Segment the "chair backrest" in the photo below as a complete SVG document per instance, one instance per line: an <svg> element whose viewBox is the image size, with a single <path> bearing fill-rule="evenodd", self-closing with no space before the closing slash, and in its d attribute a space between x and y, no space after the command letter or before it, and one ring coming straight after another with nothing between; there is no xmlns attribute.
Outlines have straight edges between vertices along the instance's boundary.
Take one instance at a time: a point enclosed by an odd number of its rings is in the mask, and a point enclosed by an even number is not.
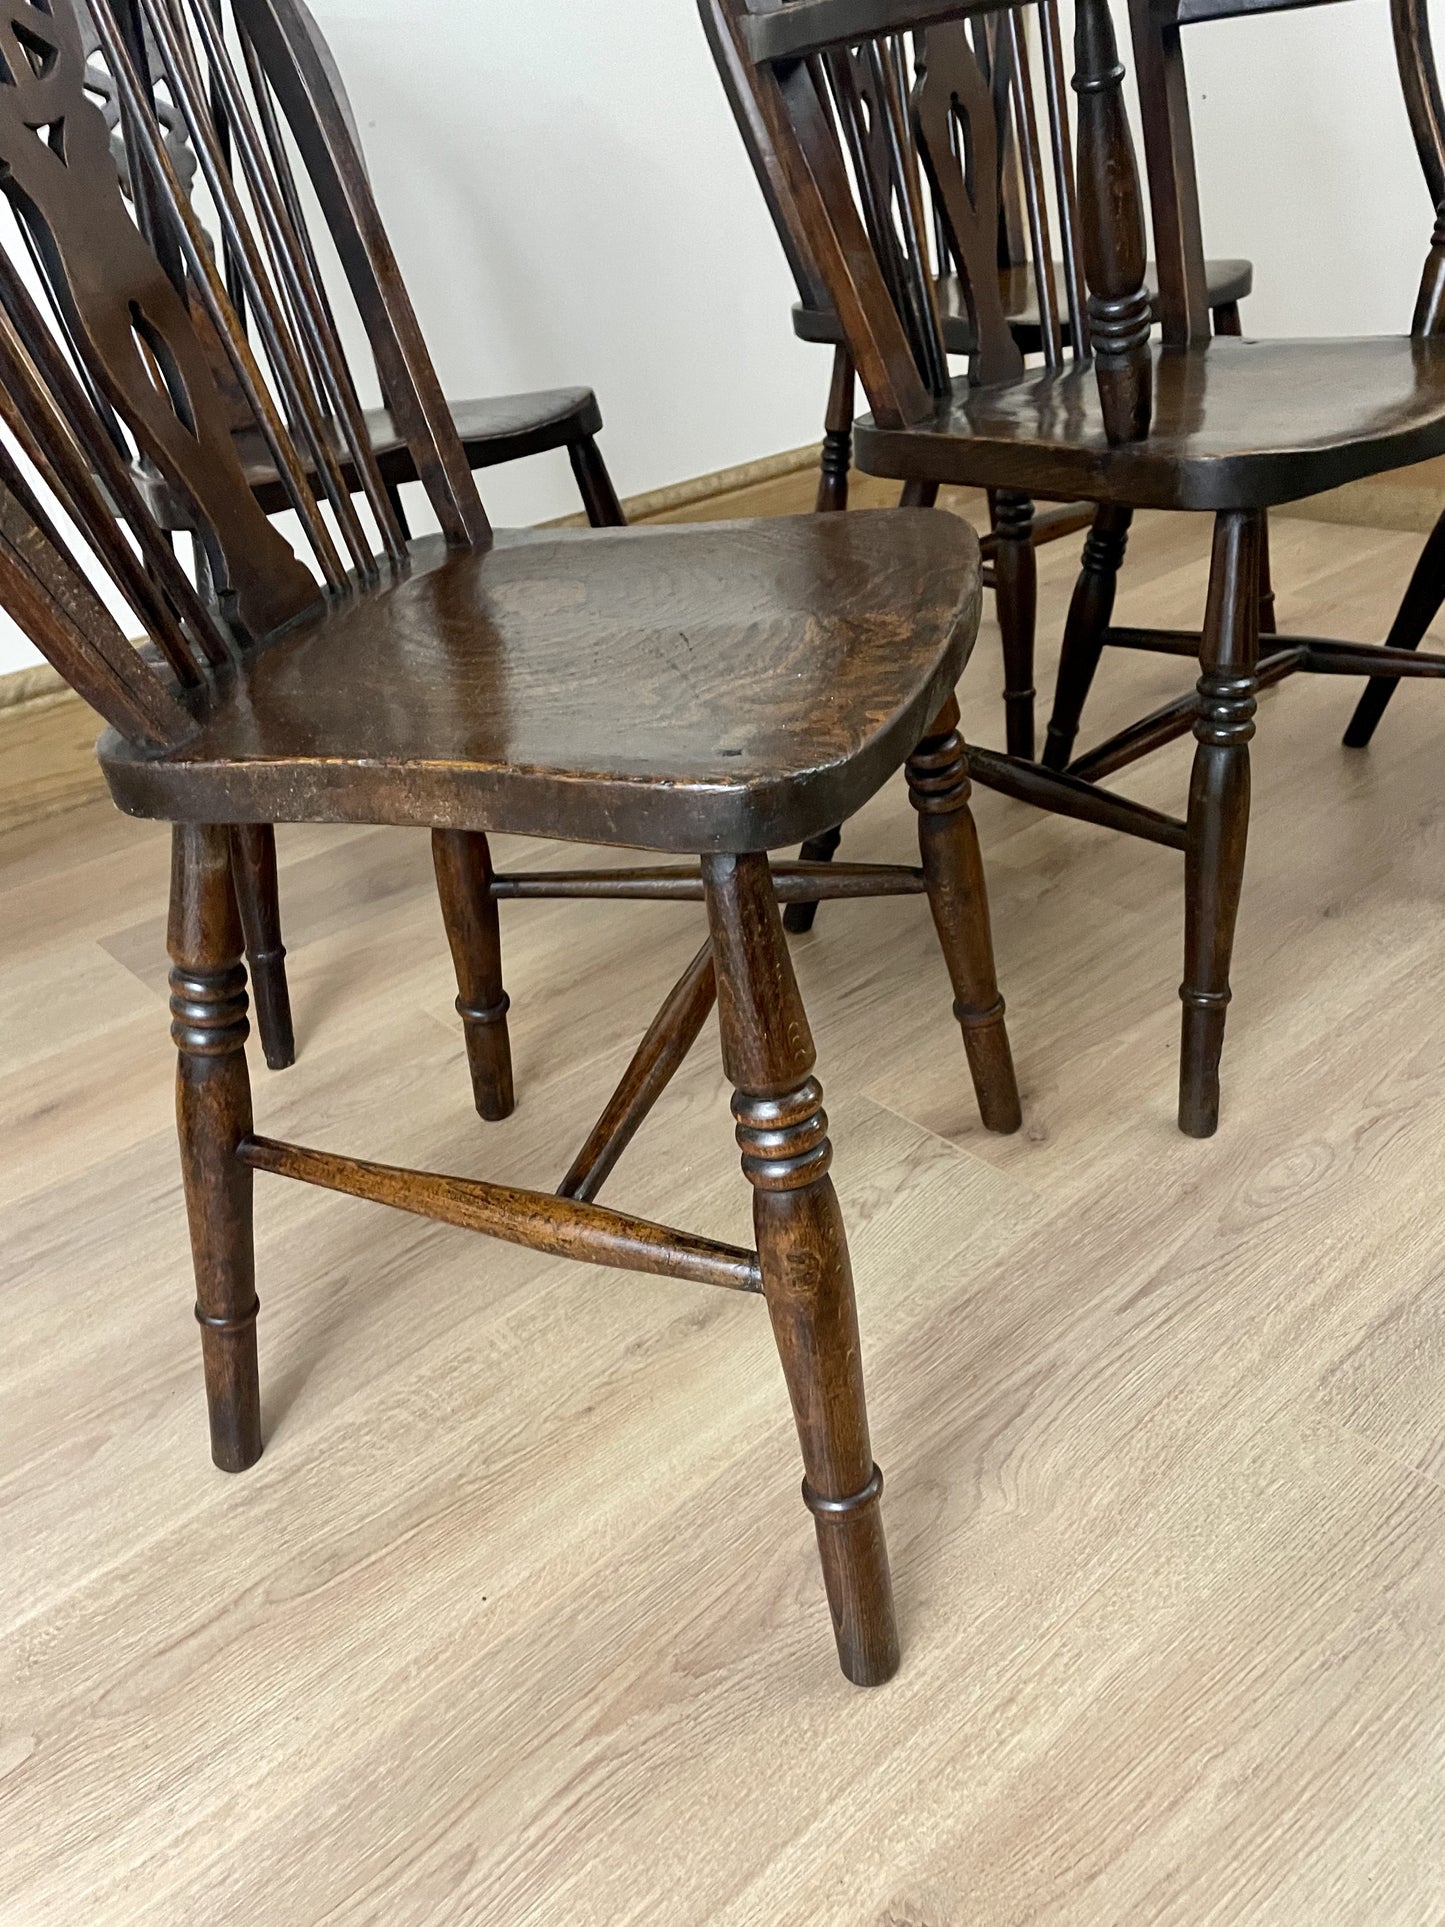
<svg viewBox="0 0 1445 1927"><path fill-rule="evenodd" d="M121 731L144 742L172 742L193 727L184 695L257 639L319 601L366 592L384 565L404 570L409 552L379 474L309 238L282 121L329 224L392 409L449 543L485 547L491 532L393 257L347 122L297 0L234 0L228 35L211 0L91 0L95 37L88 61L75 0L0 0L0 181L55 300L60 326L35 298L22 262L0 247L0 420L141 621L161 660L130 647L10 451L0 446L0 598L50 660ZM239 393L285 484L321 582L262 512L246 480L232 434ZM173 155L176 116L184 126L251 317L255 346L242 325ZM217 601L199 595L169 547L170 497L204 539ZM123 196L104 107L93 84L100 61L112 79L133 198ZM347 486L345 467L360 480L374 535ZM164 72L165 114L157 109L153 62Z"/></svg>
<svg viewBox="0 0 1445 1927"><path fill-rule="evenodd" d="M1108 431L1115 440L1135 440L1147 431L1149 408L1148 306L1142 209L1108 0L1077 0L1074 85L1079 95L1077 182L1072 158L1056 0L1013 8L956 0L698 0L713 52L806 300L822 289L838 314L874 414L887 426L924 419L949 388L932 273L951 260L963 285L977 344L969 378L982 383L1017 379L1024 369L999 292L1000 229L1006 210L1000 154L1011 127L1021 167L1045 360L1054 367L1063 360L1046 180L1050 171L1063 244L1065 289L1074 353L1094 357ZM1042 142L1021 24L1025 12L1038 15L1049 142ZM919 175L931 187L936 224L925 218ZM908 85L904 48L910 36L915 79Z"/></svg>
<svg viewBox="0 0 1445 1927"><path fill-rule="evenodd" d="M1219 19L1338 3L1334 0L1129 0L1133 49L1137 69L1159 281L1159 313L1164 341L1178 346L1209 339L1210 322L1195 159L1181 30ZM1419 335L1445 333L1445 113L1431 42L1427 0L1390 0L1398 78L1436 219L1411 332Z"/></svg>

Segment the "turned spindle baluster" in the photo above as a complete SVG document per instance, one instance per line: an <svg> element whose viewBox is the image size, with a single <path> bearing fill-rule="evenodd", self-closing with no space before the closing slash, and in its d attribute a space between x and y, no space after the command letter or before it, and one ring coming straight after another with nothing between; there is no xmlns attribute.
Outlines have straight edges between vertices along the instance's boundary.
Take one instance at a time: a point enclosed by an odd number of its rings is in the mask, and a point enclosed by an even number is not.
<svg viewBox="0 0 1445 1927"><path fill-rule="evenodd" d="M262 1452L256 1338L256 1300L252 1226L252 1171L237 1158L237 1148L251 1133L253 1115L244 1048L249 1031L242 933L231 874L231 838L224 828L179 823L174 830L169 938L172 1036L178 1050L177 1115L183 1180L190 1227L213 1458L222 1470L238 1472L253 1464Z"/></svg>
<svg viewBox="0 0 1445 1927"><path fill-rule="evenodd" d="M1254 736L1257 686L1259 513L1233 510L1216 518L1209 593L1200 653L1201 673L1197 686L1196 749L1190 787L1185 854L1186 927L1179 1113L1180 1130L1194 1137L1212 1136L1218 1124L1220 1063L1230 991L1229 972L1244 866L1250 804L1250 742Z"/></svg>
<svg viewBox="0 0 1445 1927"><path fill-rule="evenodd" d="M1027 495L1001 489L994 494L996 608L1002 639L1007 752L1031 761L1034 754L1034 647L1037 601L1037 561L1033 538L1034 504Z"/></svg>
<svg viewBox="0 0 1445 1927"><path fill-rule="evenodd" d="M1078 95L1078 181L1090 331L1105 429L1111 444L1141 441L1148 433L1152 407L1152 361L1150 347L1150 298L1145 284L1146 242L1137 166L1123 95L1124 68L1119 58L1108 0L1078 0L1075 23L1075 90Z"/></svg>

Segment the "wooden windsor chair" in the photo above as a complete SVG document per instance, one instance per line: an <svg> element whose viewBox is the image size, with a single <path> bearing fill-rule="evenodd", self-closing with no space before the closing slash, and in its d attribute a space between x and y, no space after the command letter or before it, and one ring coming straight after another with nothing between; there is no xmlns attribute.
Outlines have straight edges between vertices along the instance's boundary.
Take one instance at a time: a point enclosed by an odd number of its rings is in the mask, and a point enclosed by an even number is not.
<svg viewBox="0 0 1445 1927"><path fill-rule="evenodd" d="M603 417L592 389L575 387L447 403L469 468L475 471L565 448L589 525L622 526L626 521L597 442ZM278 1070L294 1063L296 1047L282 936L274 829L269 825L238 826L236 875L259 1037L267 1065ZM198 157L183 114L168 92L165 69L153 35L144 31L138 14L122 5L119 18L174 170L188 193L197 179ZM221 356L216 369L230 397L233 429L248 483L268 514L291 506L285 482ZM87 92L104 113L123 192L133 195L122 100L93 21L83 11L81 25ZM375 463L403 536L409 534L401 488L418 480L408 443L391 411L385 406L362 412ZM291 164L261 55L244 41L260 136L294 216L300 210ZM356 150L361 152L351 105L328 45L309 11L297 2L295 19L328 79ZM248 313L244 274L228 239L220 247L233 309L244 323ZM205 98L220 164L233 166L231 131L223 100ZM183 250L174 235L160 242L165 259L183 273ZM341 447L336 451L348 486L357 491L360 481ZM152 195L139 213L154 223L165 215ZM44 257L36 262L45 278Z"/></svg>
<svg viewBox="0 0 1445 1927"><path fill-rule="evenodd" d="M906 189L923 203L920 245L932 264L932 302L945 356L965 357L986 380L1021 367L1019 356L1040 355L1050 369L1088 347L1081 238L1058 0L1037 0L1036 8L941 21L915 40L916 84L906 34L882 42L905 110L896 118L897 166L891 144L888 102L877 97L873 68L860 51L840 50L832 73L854 178L874 231L887 247L908 221L901 197ZM990 489L990 532L983 539L986 586L994 587L1003 655L1006 747L1012 756L1035 756L1036 548L1094 527L1093 506L1073 503L1036 510L1033 498L1019 491ZM846 508L856 384L853 360L837 310L803 273L793 323L801 337L836 343L817 502L818 509ZM1200 260L1206 318L1220 334L1240 334L1240 303L1253 286L1248 260ZM980 340L971 288L991 272L996 245L999 290L986 298L989 337L1012 338L1014 351L996 357L992 338ZM962 129L982 120L992 106L994 124L987 154L993 192L979 205L975 174L981 154ZM841 845L841 827L835 826L801 852L807 860L827 861ZM904 475L904 501L932 506L937 483ZM1036 10L1044 108L1040 112L1026 29ZM817 905L800 903L787 908L784 926L797 933L812 927ZM1148 262L1144 280L1157 309L1158 271ZM1053 761L1057 739L1050 737L1044 760ZM1267 594L1268 559L1262 565L1262 593ZM1062 254L1055 259L1054 218Z"/></svg>
<svg viewBox="0 0 1445 1927"><path fill-rule="evenodd" d="M1203 243L1181 29L1232 16L1237 8L1223 0L1131 0L1132 41L1140 80L1141 120L1163 290L1164 339L1173 346L1198 347L1209 335L1202 284ZM1082 776L1099 779L1193 729L1199 701L1192 688L1075 757L1073 751L1085 704L1104 650L1111 645L1189 655L1197 653L1195 633L1114 627L1109 620L1113 592L1102 585L1110 557L1101 554L1093 623L1078 622L1066 640L1044 761ZM1391 0L1392 31L1402 92L1431 204L1445 209L1445 113L1439 93L1424 0ZM1385 639L1388 649L1416 652L1445 600L1445 521L1443 515L1426 541ZM1272 640L1256 671L1260 687L1276 683L1299 671L1368 672L1374 659L1337 642L1279 635L1266 582L1261 627ZM1441 672L1425 657L1412 672L1395 657L1369 679L1343 736L1344 747L1366 748L1403 673L1430 677ZM1428 334L1438 328L1432 305L1440 299L1428 273L1416 319L1416 330Z"/></svg>
<svg viewBox="0 0 1445 1927"><path fill-rule="evenodd" d="M1014 15L943 22L932 31L929 46L935 87L950 76L953 90L985 83L995 108L998 178L998 268L1002 309L1022 353L1043 354L1070 341L1071 312L1060 312L1058 291L1071 277L1077 290L1082 280L1058 0L1043 0L1037 8L1040 25L1039 59L1044 83L1042 113L1023 23ZM847 508L856 397L856 372L837 311L830 304L814 305L817 290L805 289L793 309L793 329L800 339L832 346L834 359L826 411L816 507L820 512ZM911 167L920 175L933 233L935 295L946 352L971 358L977 345L969 304L941 198L916 152ZM1240 303L1252 292L1253 268L1247 259L1213 259L1203 262L1205 300L1217 333L1240 333ZM857 61L853 72L864 124L860 152L870 174L870 193L881 206L893 197L885 120L878 114L866 61ZM1029 534L1036 547L1086 528L1088 513L1074 504L1035 513ZM1055 204L1064 255L1054 258L1041 126L1058 173ZM981 543L986 564L992 561L998 537L990 532ZM1158 272L1150 261L1145 281L1157 299ZM1036 258L1049 263L1041 285L1034 268ZM950 147L953 173L965 157ZM911 119L903 134L917 145ZM978 70L960 78L959 67ZM907 50L894 47L895 62Z"/></svg>
<svg viewBox="0 0 1445 1927"><path fill-rule="evenodd" d="M972 643L981 592L976 541L953 517L903 512L669 528L502 532L490 528L334 92L293 0L236 0L235 21L255 48L332 231L353 237L341 265L440 534L408 541L397 522L322 292L210 0L139 0L243 277L257 346L243 329L171 158L111 0L91 6L124 107L132 156L184 253L185 278L174 281L121 195L100 110L87 96L74 0L4 0L0 23L0 185L51 266L67 328L56 335L9 254L0 249L0 418L147 631L145 647L129 645L10 446L0 442L0 601L109 723L100 759L122 809L174 822L169 941L182 1174L191 1230L213 1459L238 1472L261 1454L251 1196L256 1171L291 1177L552 1254L764 1295L792 1400L840 1658L850 1679L881 1682L898 1661L877 1471L869 1443L853 1291L810 1038L776 903L839 881L766 856L862 803L906 760L919 819L921 866L856 866L837 894L927 894L985 1124L1007 1132L1020 1122L952 690ZM233 826L281 820L394 824L430 829L475 1082L499 1115L512 1099L491 830L637 846L692 861L608 876L577 872L574 894L648 894L706 903L709 939L654 1027L669 1045L644 1049L556 1194L384 1166L256 1134L246 1065L247 1003ZM739 1249L596 1204L597 1189L715 994L743 1167L753 1189L756 1249ZM210 349L217 342L251 407L316 563L312 573L251 490ZM201 598L166 540L172 496L191 510L217 594ZM238 177L216 163L206 91L226 103ZM126 459L69 357L134 445Z"/></svg>
<svg viewBox="0 0 1445 1927"><path fill-rule="evenodd" d="M1177 278L1161 270L1162 343L1153 341L1141 196L1108 0L1077 0L1075 26L1079 190L1087 311L1071 313L1073 341L1089 343L1093 357L1029 372L997 299L994 119L986 88L952 93L930 114L929 47L939 23L995 10L954 0L793 0L781 6L701 0L703 16L794 263L837 307L873 412L855 425L860 464L873 473L1099 504L1066 627L1056 725L1099 637L1197 654L1201 674L1174 728L1197 739L1186 818L1148 809L1101 786L1098 776L1151 746L1148 728L1056 771L1019 756L971 749L974 780L1048 809L1183 851L1185 859L1185 953L1179 1127L1200 1137L1217 1129L1220 1067L1249 812L1249 750L1259 683L1296 668L1340 674L1441 675L1445 659L1318 638L1273 639L1265 664L1259 660L1266 510L1445 449L1445 219L1438 219L1412 334L1363 340L1252 341L1190 330L1177 310ZM1188 509L1215 517L1210 582L1202 632L1185 635L1109 630L1114 581L1134 509ZM938 119L956 127L948 140L975 159L950 215L979 342L968 379L951 379L927 259L925 206L902 133L910 115L926 165L936 165ZM852 75L862 47L890 125L895 218L871 205L858 159ZM1399 14L1406 87L1431 154L1439 154L1438 90L1419 13ZM917 35L921 71L910 98L887 48L905 30ZM1177 19L1204 6L1234 12L1229 0L1178 0Z"/></svg>

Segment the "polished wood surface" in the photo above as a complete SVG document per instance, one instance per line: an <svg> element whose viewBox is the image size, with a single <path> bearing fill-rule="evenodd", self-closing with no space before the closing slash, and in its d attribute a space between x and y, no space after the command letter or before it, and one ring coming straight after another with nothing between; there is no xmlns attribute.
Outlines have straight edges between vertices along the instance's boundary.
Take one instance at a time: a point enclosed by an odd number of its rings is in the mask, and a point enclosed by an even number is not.
<svg viewBox="0 0 1445 1927"><path fill-rule="evenodd" d="M1297 341L1214 338L1205 349L1177 350L1156 344L1152 351L1153 412L1149 439L1127 447L1110 446L1092 368L1037 373L1004 388L971 389L961 382L934 418L902 428L884 428L866 416L855 425L856 458L867 468L926 475L930 480L1008 486L1157 508L1267 507L1320 492L1388 465L1401 466L1445 451L1445 345L1398 336Z"/></svg>
<svg viewBox="0 0 1445 1927"><path fill-rule="evenodd" d="M747 1295L593 1269L256 1173L264 1458L238 1481L208 1463L178 1203L161 919L170 837L98 803L0 839L0 1554L1 1918L30 1927L311 1927L483 1919L578 1927L1064 1923L1077 1927L1427 1927L1445 1882L1437 1805L1445 1704L1438 1631L1445 1570L1439 1296L1441 691L1406 691L1367 754L1339 750L1349 683L1301 677L1261 698L1250 855L1235 953L1228 1128L1208 1144L1176 1135L1163 1071L1176 1047L1177 857L974 791L1028 1122L1017 1138L984 1133L954 1060L944 973L925 904L841 905L793 950L818 1053L852 1264L905 1660L889 1688L860 1697L833 1673L792 1420L762 1305ZM504 1125L476 1121L425 838L406 831L284 826L278 831L300 1059L282 1079L254 1072L257 1131L525 1187L559 1168L706 932L697 904L504 905L520 1106ZM628 1212L751 1242L712 1025L609 1183ZM1273 525L1282 614L1292 628L1364 639L1384 632L1419 538L1284 519ZM1201 520L1140 516L1118 619L1182 629L1201 607L1210 538ZM1179 692L1180 661L1113 650L1092 700L1101 735ZM882 862L911 847L914 814L899 782L849 826L855 855ZM1077 559L1056 546L1039 554L1040 673L1050 681ZM962 695L966 735L996 725L998 640L991 609ZM1133 794L1177 808L1194 745L1181 741L1130 772ZM502 869L615 863L615 853L498 841Z"/></svg>
<svg viewBox="0 0 1445 1927"><path fill-rule="evenodd" d="M164 757L137 753L113 735L101 750L114 795L131 812L242 821L360 820L583 837L685 852L781 846L842 818L900 766L957 680L978 618L977 546L972 534L947 515L875 511L832 517L612 531L504 532L486 555L450 552L436 539L414 543L410 574L302 624L250 655L232 689L219 692L194 734Z"/></svg>
<svg viewBox="0 0 1445 1927"><path fill-rule="evenodd" d="M792 1401L838 1659L853 1683L878 1687L898 1668L899 1640L867 1419L848 1243L828 1172L832 1150L767 853L861 806L908 760L924 864L884 876L929 895L985 1127L1011 1133L1021 1123L953 691L977 632L981 569L972 531L936 511L656 529L493 534L379 215L345 106L301 0L235 0L249 98L209 0L91 11L126 126L136 221L126 207L70 0L57 0L40 29L10 22L33 87L0 90L0 179L35 230L64 344L46 333L12 260L0 281L13 433L124 591L134 538L162 613L156 656L127 642L9 452L0 454L0 594L9 612L111 722L100 755L118 801L174 822L169 940L182 1180L190 1220L213 1460L228 1473L247 1470L262 1452L252 1196L256 1169L554 1255L763 1293ZM742 1168L754 1191L755 1252L568 1194L459 1177L254 1134L245 1047L249 1029L243 938L278 972L273 827L278 818L428 827L477 1111L499 1123L515 1105L492 827L691 854L704 901ZM283 113L327 217L395 419L442 532L413 542L377 460L277 131ZM208 348L218 346L287 487L316 576L264 515L239 461L231 392ZM684 1051L656 1052L654 1023L595 1139L598 1171L681 1066ZM225 273L212 255L154 105L148 32L216 205ZM194 530L197 585L167 602L167 530ZM108 502L79 450L109 438L123 488ZM89 385L74 421L73 356ZM260 1007L278 1019L275 985L262 978ZM606 476L590 469L583 490L598 501ZM145 459L126 469L124 429ZM367 535L353 483L376 523Z"/></svg>

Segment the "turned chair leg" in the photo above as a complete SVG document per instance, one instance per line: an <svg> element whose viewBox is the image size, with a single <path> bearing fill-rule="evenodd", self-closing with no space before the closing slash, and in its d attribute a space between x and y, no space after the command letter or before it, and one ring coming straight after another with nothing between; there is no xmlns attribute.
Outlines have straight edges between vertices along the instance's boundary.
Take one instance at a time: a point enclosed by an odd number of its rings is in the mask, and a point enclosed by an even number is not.
<svg viewBox="0 0 1445 1927"><path fill-rule="evenodd" d="M1249 743L1255 732L1258 636L1258 511L1230 511L1216 518L1207 610L1201 644L1195 755L1190 787L1185 854L1185 957L1179 1111L1179 1129L1193 1137L1209 1137L1218 1128L1219 1070L1230 991L1229 972L1245 857L1250 803Z"/></svg>
<svg viewBox="0 0 1445 1927"><path fill-rule="evenodd" d="M249 1032L242 933L232 878L232 839L225 828L178 824L174 829L169 935L171 1034L178 1050L177 1117L182 1175L191 1236L213 1461L224 1471L240 1472L258 1460L262 1450L256 1336L257 1311L252 1230L253 1171L237 1158L237 1148L252 1132L252 1108L244 1046Z"/></svg>
<svg viewBox="0 0 1445 1927"><path fill-rule="evenodd" d="M1415 568L1385 643L1390 647L1417 651L1445 598L1445 516L1441 517L1431 532ZM1379 676L1368 679L1342 741L1345 747L1366 748L1395 691L1399 678Z"/></svg>
<svg viewBox="0 0 1445 1927"><path fill-rule="evenodd" d="M820 461L820 475L815 504L817 513L847 510L855 396L855 366L846 347L836 347L825 419L825 428Z"/></svg>
<svg viewBox="0 0 1445 1927"><path fill-rule="evenodd" d="M242 921L258 1031L266 1063L272 1071L290 1067L296 1060L294 1032L281 930L274 828L269 825L245 825L232 828L234 885Z"/></svg>
<svg viewBox="0 0 1445 1927"><path fill-rule="evenodd" d="M604 460L594 438L587 436L567 447L574 476L589 523L593 527L626 526L626 518Z"/></svg>
<svg viewBox="0 0 1445 1927"><path fill-rule="evenodd" d="M481 832L438 830L432 832L433 858L439 897L458 982L457 1011L462 1018L476 1109L485 1120L498 1121L510 1115L515 1105L507 1015L509 1001L503 985L498 908L491 890L494 876L487 839Z"/></svg>
<svg viewBox="0 0 1445 1927"><path fill-rule="evenodd" d="M1068 612L1052 711L1042 758L1045 768L1063 770L1070 760L1082 713L1102 651L1113 611L1118 573L1124 559L1133 512L1129 507L1101 504L1083 546L1081 569Z"/></svg>
<svg viewBox="0 0 1445 1927"><path fill-rule="evenodd" d="M908 761L906 772L910 798L918 816L920 853L932 914L955 994L954 1013L959 1022L982 1120L988 1130L1008 1134L1021 1127L1021 1109L1005 1022L1005 1005L997 985L985 880L975 824L969 806L970 788L964 743L958 731L958 704L953 697Z"/></svg>
<svg viewBox="0 0 1445 1927"><path fill-rule="evenodd" d="M1033 539L1034 506L1030 497L1006 490L997 490L993 498L996 540L995 562L996 606L1002 638L1005 679L1006 743L1008 754L1030 760L1034 758L1034 652L1037 594L1037 565Z"/></svg>
<svg viewBox="0 0 1445 1927"><path fill-rule="evenodd" d="M805 1470L802 1494L814 1521L840 1662L846 1676L859 1685L877 1685L891 1677L898 1665L898 1644L880 1504L882 1481L869 1442L854 1294L843 1223L829 1172L831 1153L819 1084L812 1077L814 1049L782 933L766 856L703 858L725 1071L734 1088L733 1109L743 1168L754 1190L754 1227L766 1299L796 1421Z"/></svg>

